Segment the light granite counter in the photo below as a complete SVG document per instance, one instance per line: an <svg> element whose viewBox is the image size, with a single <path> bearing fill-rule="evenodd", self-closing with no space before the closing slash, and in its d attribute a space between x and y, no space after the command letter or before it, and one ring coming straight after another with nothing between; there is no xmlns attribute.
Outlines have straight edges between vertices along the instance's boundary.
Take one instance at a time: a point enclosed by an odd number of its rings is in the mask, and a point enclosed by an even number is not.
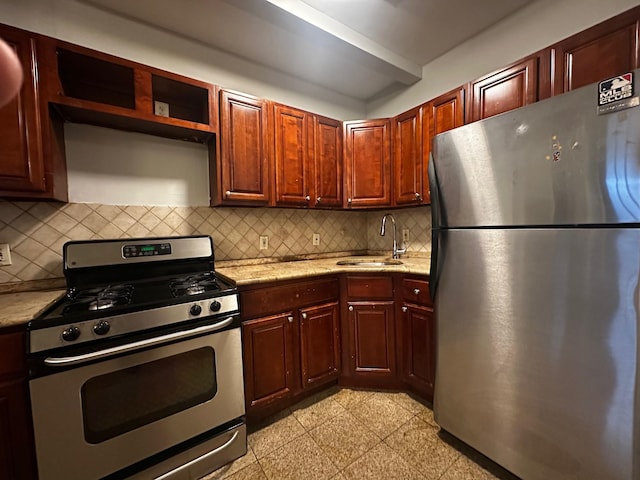
<svg viewBox="0 0 640 480"><path fill-rule="evenodd" d="M337 265L337 262L347 260L359 260L378 261L388 259L390 257L374 256L351 256L347 257L338 257L252 265L216 267L216 271L239 286L261 283L340 273L399 273L423 275L429 275L430 267L430 257L404 257L399 260L403 263L399 265L371 266L360 266Z"/></svg>
<svg viewBox="0 0 640 480"><path fill-rule="evenodd" d="M388 259L388 256L344 256L338 257L247 265L227 266L229 262L222 262L226 266L216 267L216 271L236 285L241 286L262 283L341 273L400 273L424 275L429 275L430 262L428 257L401 257L402 264L398 265L374 266L356 266L336 265L339 261L356 259L361 260L377 261ZM37 291L19 291L0 294L0 328L27 323L64 294L65 289L53 289Z"/></svg>
<svg viewBox="0 0 640 480"><path fill-rule="evenodd" d="M33 291L12 293L8 293L0 295L0 328L27 323L64 294L66 290L48 290L46 291Z"/></svg>

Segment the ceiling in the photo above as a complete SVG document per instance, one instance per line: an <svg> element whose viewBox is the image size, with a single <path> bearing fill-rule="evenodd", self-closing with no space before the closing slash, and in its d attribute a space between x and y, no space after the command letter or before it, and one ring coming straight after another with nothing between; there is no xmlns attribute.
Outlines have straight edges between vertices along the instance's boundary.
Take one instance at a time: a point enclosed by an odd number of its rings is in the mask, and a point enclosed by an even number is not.
<svg viewBox="0 0 640 480"><path fill-rule="evenodd" d="M83 0L89 3L112 12L180 35L359 100L366 101L417 82L422 77L422 66L535 0L344 0Z"/></svg>

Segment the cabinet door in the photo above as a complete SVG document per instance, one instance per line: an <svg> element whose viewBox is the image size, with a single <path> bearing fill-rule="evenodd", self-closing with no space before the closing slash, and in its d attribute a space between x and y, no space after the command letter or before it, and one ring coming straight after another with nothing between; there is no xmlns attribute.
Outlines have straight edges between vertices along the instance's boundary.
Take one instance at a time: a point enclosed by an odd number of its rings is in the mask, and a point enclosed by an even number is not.
<svg viewBox="0 0 640 480"><path fill-rule="evenodd" d="M12 382L0 383L0 446L0 478L7 479L35 479L35 460L33 454L33 446L31 432L31 425L26 384L26 380L18 380Z"/></svg>
<svg viewBox="0 0 640 480"><path fill-rule="evenodd" d="M536 102L537 98L538 61L537 57L531 57L512 66L478 79L470 84L471 105L470 120L473 122L515 109Z"/></svg>
<svg viewBox="0 0 640 480"><path fill-rule="evenodd" d="M267 102L256 98L222 90L220 96L221 136L221 153L219 173L219 184L223 203L236 204L268 204L270 200L269 175L270 154L267 107Z"/></svg>
<svg viewBox="0 0 640 480"><path fill-rule="evenodd" d="M446 93L430 101L422 107L423 123L422 121L423 135L422 151L423 173L423 183L425 187L425 202L430 204L430 197L428 177L427 173L428 169L428 164L430 156L432 139L436 135L460 126L464 125L464 112L465 108L464 99L464 88L459 88Z"/></svg>
<svg viewBox="0 0 640 480"><path fill-rule="evenodd" d="M350 349L350 367L352 375L363 377L395 377L396 373L395 346L395 330L393 308L393 301L368 301L364 302L348 302L348 319L349 337L351 342Z"/></svg>
<svg viewBox="0 0 640 480"><path fill-rule="evenodd" d="M435 329L433 309L409 304L405 304L402 308L402 336L403 368L402 377L416 392L430 400L433 398L433 393L435 374Z"/></svg>
<svg viewBox="0 0 640 480"><path fill-rule="evenodd" d="M390 142L391 138L389 118L358 122L345 122L345 151L347 195L347 207L353 208L391 206L391 178L390 164L391 155Z"/></svg>
<svg viewBox="0 0 640 480"><path fill-rule="evenodd" d="M424 187L422 148L422 117L420 108L416 107L394 118L393 123L393 155L394 177L394 200L396 205L411 205L423 203L424 198Z"/></svg>
<svg viewBox="0 0 640 480"><path fill-rule="evenodd" d="M315 175L314 191L312 200L317 207L341 207L343 202L342 188L343 178L343 152L342 125L340 121L316 115L314 119L313 132L313 151L312 155Z"/></svg>
<svg viewBox="0 0 640 480"><path fill-rule="evenodd" d="M319 385L337 378L340 372L339 325L338 302L332 303L300 310L300 337L302 384L303 388Z"/></svg>
<svg viewBox="0 0 640 480"><path fill-rule="evenodd" d="M274 104L275 145L275 205L287 205L308 206L310 201L312 176L309 161L309 126L312 120L311 116L307 112L282 105Z"/></svg>
<svg viewBox="0 0 640 480"><path fill-rule="evenodd" d="M553 94L555 95L618 75L632 71L638 67L638 26L637 17L639 13L638 8L632 11L597 25L558 43L552 47L555 76L553 80Z"/></svg>
<svg viewBox="0 0 640 480"><path fill-rule="evenodd" d="M37 71L35 61L35 41L24 32L2 26L0 30L0 36L16 53L21 63L24 74L23 84L17 97L0 109L0 130L2 134L0 145L0 194L8 196L41 192L45 192L47 188L45 181L45 163L43 155L37 96Z"/></svg>
<svg viewBox="0 0 640 480"><path fill-rule="evenodd" d="M293 393L295 376L294 367L294 360L296 356L294 349L294 315L290 312L282 314L266 317L246 322L242 325L244 356L245 395L247 411L287 398Z"/></svg>

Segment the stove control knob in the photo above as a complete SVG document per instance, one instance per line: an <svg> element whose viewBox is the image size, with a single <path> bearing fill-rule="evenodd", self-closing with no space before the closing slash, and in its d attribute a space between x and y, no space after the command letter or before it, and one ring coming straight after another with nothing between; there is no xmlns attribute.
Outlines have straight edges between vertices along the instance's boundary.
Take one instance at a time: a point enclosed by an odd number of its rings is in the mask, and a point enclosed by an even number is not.
<svg viewBox="0 0 640 480"><path fill-rule="evenodd" d="M210 305L210 310L214 312L216 312L220 310L221 308L221 303L218 301L214 300Z"/></svg>
<svg viewBox="0 0 640 480"><path fill-rule="evenodd" d="M70 326L62 332L62 336L63 340L71 342L72 341L74 341L78 339L81 333L81 331L78 327L74 326Z"/></svg>
<svg viewBox="0 0 640 480"><path fill-rule="evenodd" d="M200 315L200 314L202 311L201 305L195 304L190 307L190 314L194 316Z"/></svg>
<svg viewBox="0 0 640 480"><path fill-rule="evenodd" d="M104 335L108 333L110 329L110 325L108 321L102 320L98 322L98 323L94 325L93 330L96 335Z"/></svg>

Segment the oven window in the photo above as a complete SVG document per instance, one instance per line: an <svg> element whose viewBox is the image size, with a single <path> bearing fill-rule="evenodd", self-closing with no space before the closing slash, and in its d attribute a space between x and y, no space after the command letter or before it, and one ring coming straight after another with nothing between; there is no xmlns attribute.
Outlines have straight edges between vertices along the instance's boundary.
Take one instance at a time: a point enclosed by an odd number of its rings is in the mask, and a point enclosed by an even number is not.
<svg viewBox="0 0 640 480"><path fill-rule="evenodd" d="M96 444L207 401L213 398L217 390L214 350L208 346L198 349L121 370L92 378L83 385L81 391L85 438L88 443Z"/></svg>

